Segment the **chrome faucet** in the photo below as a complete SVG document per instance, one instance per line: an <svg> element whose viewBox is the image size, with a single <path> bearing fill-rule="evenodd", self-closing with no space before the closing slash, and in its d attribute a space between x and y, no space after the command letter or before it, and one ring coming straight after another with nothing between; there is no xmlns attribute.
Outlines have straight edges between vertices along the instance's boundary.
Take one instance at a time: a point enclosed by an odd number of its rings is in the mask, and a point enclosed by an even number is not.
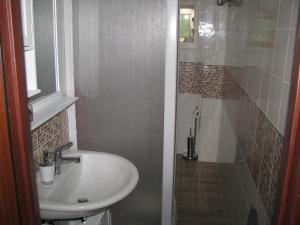
<svg viewBox="0 0 300 225"><path fill-rule="evenodd" d="M62 151L63 151L70 148L74 144L71 142L69 142L59 147L54 150L54 154L55 170L55 175L57 175L61 174L61 165L66 163L71 162L79 163L80 161L80 157L63 157L62 155Z"/></svg>

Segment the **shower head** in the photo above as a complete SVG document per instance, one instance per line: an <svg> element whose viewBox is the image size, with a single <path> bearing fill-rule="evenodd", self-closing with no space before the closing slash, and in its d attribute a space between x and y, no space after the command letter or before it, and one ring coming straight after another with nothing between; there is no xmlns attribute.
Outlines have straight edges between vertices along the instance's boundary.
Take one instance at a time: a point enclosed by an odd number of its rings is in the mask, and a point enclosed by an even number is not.
<svg viewBox="0 0 300 225"><path fill-rule="evenodd" d="M222 6L224 6L227 2L228 7L234 6L238 6L242 4L242 0L217 0L217 5Z"/></svg>
<svg viewBox="0 0 300 225"><path fill-rule="evenodd" d="M227 0L217 0L217 5L222 6L224 6L226 4Z"/></svg>

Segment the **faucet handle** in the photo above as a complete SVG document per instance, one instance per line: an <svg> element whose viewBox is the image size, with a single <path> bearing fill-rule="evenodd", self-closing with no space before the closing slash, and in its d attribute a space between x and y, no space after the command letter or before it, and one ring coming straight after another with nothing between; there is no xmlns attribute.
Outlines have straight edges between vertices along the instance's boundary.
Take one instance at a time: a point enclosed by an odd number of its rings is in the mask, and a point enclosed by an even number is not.
<svg viewBox="0 0 300 225"><path fill-rule="evenodd" d="M72 145L73 147L73 142L69 142L55 149L54 152L55 169L55 174L57 175L61 173L62 156L62 151L71 147Z"/></svg>
<svg viewBox="0 0 300 225"><path fill-rule="evenodd" d="M56 163L59 159L60 161L62 156L62 151L64 151L66 149L71 148L69 147L73 146L73 142L69 142L55 149L53 153L54 153L54 160Z"/></svg>
<svg viewBox="0 0 300 225"><path fill-rule="evenodd" d="M68 149L73 146L73 142L69 142L61 146L56 149L55 148L55 152L62 152L64 150Z"/></svg>

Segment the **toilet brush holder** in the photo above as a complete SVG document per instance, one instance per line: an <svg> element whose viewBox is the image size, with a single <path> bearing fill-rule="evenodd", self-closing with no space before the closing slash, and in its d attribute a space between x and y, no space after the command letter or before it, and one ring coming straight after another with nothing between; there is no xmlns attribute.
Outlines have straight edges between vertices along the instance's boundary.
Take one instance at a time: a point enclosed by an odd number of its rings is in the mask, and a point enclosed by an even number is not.
<svg viewBox="0 0 300 225"><path fill-rule="evenodd" d="M195 151L195 137L191 136L187 137L187 151L183 153L183 158L189 160L196 160L198 159L198 155Z"/></svg>

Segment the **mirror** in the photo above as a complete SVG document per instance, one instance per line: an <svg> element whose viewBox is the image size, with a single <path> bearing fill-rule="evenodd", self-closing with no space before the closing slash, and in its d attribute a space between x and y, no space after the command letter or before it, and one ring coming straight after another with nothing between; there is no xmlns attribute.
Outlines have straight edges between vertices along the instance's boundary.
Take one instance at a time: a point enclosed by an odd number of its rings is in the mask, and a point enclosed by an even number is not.
<svg viewBox="0 0 300 225"><path fill-rule="evenodd" d="M55 19L54 5L52 0L32 0L33 2L34 31L35 44L36 62L37 85L41 92L37 97L42 96L48 95L56 91L56 79L55 44L55 27L54 23Z"/></svg>

